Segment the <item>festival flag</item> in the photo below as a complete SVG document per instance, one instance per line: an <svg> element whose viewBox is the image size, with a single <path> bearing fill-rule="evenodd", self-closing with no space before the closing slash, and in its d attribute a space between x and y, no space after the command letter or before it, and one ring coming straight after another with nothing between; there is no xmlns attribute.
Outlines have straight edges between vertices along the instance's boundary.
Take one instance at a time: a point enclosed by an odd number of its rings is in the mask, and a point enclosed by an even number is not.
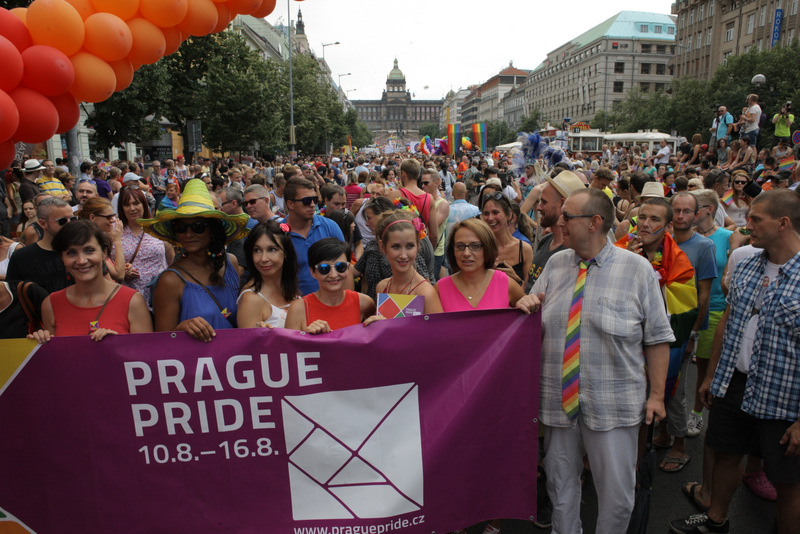
<svg viewBox="0 0 800 534"><path fill-rule="evenodd" d="M723 195L721 199L722 202L727 206L731 206L733 201L733 191L732 189L728 189Z"/></svg>
<svg viewBox="0 0 800 534"><path fill-rule="evenodd" d="M670 346L670 362L665 390L669 396L673 395L678 385L682 360L683 346L688 339L696 320L698 312L698 301L693 268L687 256L679 247L670 234L666 233L662 248L655 256L651 263L655 271L664 295L667 311L670 317L670 324L676 339ZM627 234L614 244L622 248L626 248L630 239L634 234Z"/></svg>
<svg viewBox="0 0 800 534"><path fill-rule="evenodd" d="M447 137L449 144L449 154L454 157L460 148L460 144L458 141L460 138L460 125L456 124L448 124L448 130Z"/></svg>
<svg viewBox="0 0 800 534"><path fill-rule="evenodd" d="M784 170L792 170L793 166L794 166L795 160L793 155L789 155L785 157L780 159L779 160L779 171Z"/></svg>
<svg viewBox="0 0 800 534"><path fill-rule="evenodd" d="M351 137L348 133L348 141L349 153L352 157L353 153L353 149L352 144Z"/></svg>
<svg viewBox="0 0 800 534"><path fill-rule="evenodd" d="M472 125L473 139L474 143L479 147L482 152L486 152L487 148L486 129L486 123L478 123Z"/></svg>

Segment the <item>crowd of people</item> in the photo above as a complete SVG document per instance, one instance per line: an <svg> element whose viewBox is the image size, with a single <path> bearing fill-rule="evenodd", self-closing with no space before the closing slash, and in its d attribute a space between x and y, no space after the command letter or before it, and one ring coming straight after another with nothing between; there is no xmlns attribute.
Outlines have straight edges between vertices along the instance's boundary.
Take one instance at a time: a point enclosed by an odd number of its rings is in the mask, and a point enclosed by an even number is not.
<svg viewBox="0 0 800 534"><path fill-rule="evenodd" d="M581 473L591 471L599 501L598 533L624 533L634 505L635 471L644 424L660 424L654 444L669 450L659 466L666 473L678 473L690 460L684 440L705 434L704 480L684 485L683 491L702 514L673 522L669 528L678 533L728 532L727 508L741 478L761 497L778 501L778 532L795 532L800 521L800 422L799 302L800 198L793 189L800 181L800 166L787 136L778 136L773 150L759 150L756 112L744 109L739 134L722 105L707 144L700 134L681 139L674 155L669 145L605 146L596 154L566 153L560 163L524 159L518 154L459 154L459 158L413 154L236 161L222 159L83 163L76 178L58 161L26 159L5 172L0 253L0 338L29 337L45 343L53 336L88 335L98 343L111 334L182 331L202 342L214 342L217 330L233 328L287 328L317 334L385 319L375 311L387 293L422 296L425 314L509 308L542 313L540 408L543 438L538 526L569 534L580 532ZM688 386L682 380L691 364L697 367L697 382ZM485 534L501 531L501 519L486 524ZM773 123L794 121L781 113ZM740 459L750 453L744 474Z"/></svg>

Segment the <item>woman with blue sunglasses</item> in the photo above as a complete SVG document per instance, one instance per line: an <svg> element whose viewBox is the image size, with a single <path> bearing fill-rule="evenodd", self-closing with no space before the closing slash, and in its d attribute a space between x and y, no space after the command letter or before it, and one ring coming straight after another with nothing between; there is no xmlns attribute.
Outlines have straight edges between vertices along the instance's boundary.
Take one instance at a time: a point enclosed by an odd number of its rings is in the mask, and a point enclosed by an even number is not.
<svg viewBox="0 0 800 534"><path fill-rule="evenodd" d="M369 317L365 325L372 321L376 308L374 301L367 295L344 289L347 277L352 276L349 260L349 249L346 243L335 238L324 238L313 244L308 250L308 259L311 275L319 284L319 289L293 302L289 308L285 324L286 328L315 334L324 333L360 323Z"/></svg>

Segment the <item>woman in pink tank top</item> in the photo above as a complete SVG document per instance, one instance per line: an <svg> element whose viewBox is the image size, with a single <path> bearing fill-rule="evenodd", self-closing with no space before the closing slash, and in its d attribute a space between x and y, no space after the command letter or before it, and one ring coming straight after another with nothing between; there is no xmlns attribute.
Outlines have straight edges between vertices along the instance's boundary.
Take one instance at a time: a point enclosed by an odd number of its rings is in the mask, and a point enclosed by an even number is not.
<svg viewBox="0 0 800 534"><path fill-rule="evenodd" d="M468 219L454 225L446 250L447 257L454 274L439 280L436 286L444 312L495 309L503 309L515 306L517 301L523 296L522 288L501 271L493 269L497 254L497 245L490 227L483 221L475 219Z"/></svg>

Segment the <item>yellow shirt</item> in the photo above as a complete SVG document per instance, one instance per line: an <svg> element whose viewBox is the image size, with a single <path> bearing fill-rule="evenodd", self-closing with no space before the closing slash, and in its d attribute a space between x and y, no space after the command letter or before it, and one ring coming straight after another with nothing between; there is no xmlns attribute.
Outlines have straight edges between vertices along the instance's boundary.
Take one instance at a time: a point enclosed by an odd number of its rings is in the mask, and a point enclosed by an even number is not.
<svg viewBox="0 0 800 534"><path fill-rule="evenodd" d="M39 186L41 191L57 197L67 196L68 194L64 186L60 180L54 177L50 178L43 175L34 182Z"/></svg>

